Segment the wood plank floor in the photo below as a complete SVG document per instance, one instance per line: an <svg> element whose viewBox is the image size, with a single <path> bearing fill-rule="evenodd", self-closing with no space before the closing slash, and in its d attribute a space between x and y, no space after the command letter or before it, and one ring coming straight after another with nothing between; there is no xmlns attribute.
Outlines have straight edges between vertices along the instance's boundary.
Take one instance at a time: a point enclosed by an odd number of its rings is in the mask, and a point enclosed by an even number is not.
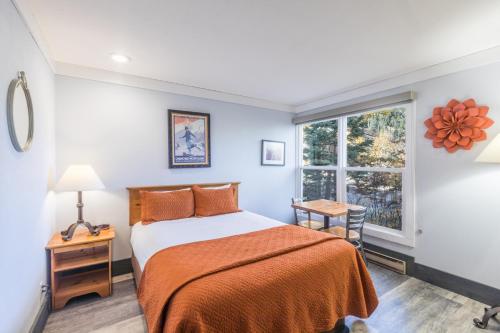
<svg viewBox="0 0 500 333"><path fill-rule="evenodd" d="M487 330L476 329L472 324L472 318L483 315L483 304L416 279L407 277L370 264L369 269L376 287L380 302L379 306L369 319L363 320L353 317L347 318L346 322L352 333L463 333L500 332L500 322L492 319ZM50 315L44 333L77 333L81 332L108 333L139 333L146 332L146 326L137 301L133 280L124 277L119 281L114 282L114 292L112 297L102 299L92 295L73 300L63 309Z"/></svg>

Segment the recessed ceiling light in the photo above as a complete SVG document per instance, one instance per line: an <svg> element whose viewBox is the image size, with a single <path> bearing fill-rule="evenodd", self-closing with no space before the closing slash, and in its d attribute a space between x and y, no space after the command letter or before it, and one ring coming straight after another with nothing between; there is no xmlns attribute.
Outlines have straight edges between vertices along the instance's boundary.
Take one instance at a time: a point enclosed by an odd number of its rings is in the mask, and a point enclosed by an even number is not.
<svg viewBox="0 0 500 333"><path fill-rule="evenodd" d="M118 63L127 63L131 61L131 58L122 54L114 53L113 52L110 56L112 60Z"/></svg>

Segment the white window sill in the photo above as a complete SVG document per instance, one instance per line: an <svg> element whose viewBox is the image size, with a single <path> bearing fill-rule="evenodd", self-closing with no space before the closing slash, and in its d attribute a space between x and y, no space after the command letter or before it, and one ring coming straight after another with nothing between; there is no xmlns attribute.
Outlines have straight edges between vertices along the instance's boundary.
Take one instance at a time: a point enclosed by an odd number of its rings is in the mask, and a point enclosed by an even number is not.
<svg viewBox="0 0 500 333"><path fill-rule="evenodd" d="M364 234L373 237L389 241L395 243L411 247L415 247L415 238L413 234L408 235L401 231L393 230L386 228L367 223L365 223L364 228Z"/></svg>

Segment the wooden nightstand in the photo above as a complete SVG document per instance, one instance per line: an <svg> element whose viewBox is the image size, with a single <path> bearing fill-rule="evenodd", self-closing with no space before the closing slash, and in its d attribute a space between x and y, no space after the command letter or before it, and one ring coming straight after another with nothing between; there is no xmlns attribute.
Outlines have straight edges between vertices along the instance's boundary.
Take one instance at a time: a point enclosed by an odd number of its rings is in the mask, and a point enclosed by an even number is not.
<svg viewBox="0 0 500 333"><path fill-rule="evenodd" d="M52 309L56 310L62 308L71 298L90 293L96 293L103 297L111 296L112 290L111 275L112 253L112 241L115 236L114 227L111 227L107 230L101 230L100 235L94 236L89 234L88 230L78 230L70 241L63 241L61 237L60 233L55 234L49 242L46 248L50 251L51 265L51 275Z"/></svg>

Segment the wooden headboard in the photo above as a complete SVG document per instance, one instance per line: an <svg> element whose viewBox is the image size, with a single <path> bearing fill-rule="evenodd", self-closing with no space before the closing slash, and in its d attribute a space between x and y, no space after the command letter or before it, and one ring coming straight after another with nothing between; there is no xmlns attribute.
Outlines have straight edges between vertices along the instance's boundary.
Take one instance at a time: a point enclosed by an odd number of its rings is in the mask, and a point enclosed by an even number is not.
<svg viewBox="0 0 500 333"><path fill-rule="evenodd" d="M141 198L140 191L169 191L182 189L189 188L196 185L200 187L214 187L226 185L231 184L235 189L234 195L236 204L238 205L238 187L241 182L225 182L223 183L217 183L195 184L166 185L160 186L136 187L128 187L127 189L129 193L129 225L133 225L141 220Z"/></svg>

